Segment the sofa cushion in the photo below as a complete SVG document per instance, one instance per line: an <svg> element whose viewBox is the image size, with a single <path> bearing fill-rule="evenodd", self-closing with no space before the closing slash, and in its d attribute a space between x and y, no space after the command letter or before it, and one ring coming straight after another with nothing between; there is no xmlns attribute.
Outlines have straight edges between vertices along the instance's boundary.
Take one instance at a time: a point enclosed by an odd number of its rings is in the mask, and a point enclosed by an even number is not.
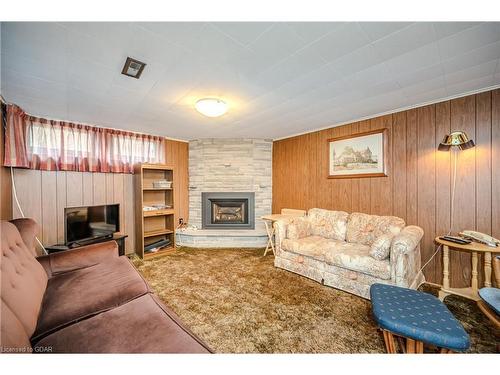
<svg viewBox="0 0 500 375"><path fill-rule="evenodd" d="M81 319L120 305L149 292L149 287L127 258L122 256L112 261L73 271L59 274L49 279L47 290L43 299L42 310L34 337L37 338L48 333L53 330Z"/></svg>
<svg viewBox="0 0 500 375"><path fill-rule="evenodd" d="M349 217L347 225L347 235L346 233L347 242L356 243L371 246L376 238L384 234L391 234L394 236L398 234L405 226L404 220L400 218L392 216L384 216L370 215L362 213L352 213Z"/></svg>
<svg viewBox="0 0 500 375"><path fill-rule="evenodd" d="M390 271L390 264L389 260L377 260L370 256L370 248L369 246L356 243L340 242L330 242L328 247L324 253L324 259L329 264L370 275L385 280L389 280L391 276Z"/></svg>
<svg viewBox="0 0 500 375"><path fill-rule="evenodd" d="M347 223L348 213L343 211L333 211L317 208L313 208L308 211L308 218L311 223L311 229L312 235L320 236L326 238L344 241L346 237Z"/></svg>
<svg viewBox="0 0 500 375"><path fill-rule="evenodd" d="M168 309L149 293L125 304L87 319L78 322L53 333L34 344L35 347L51 347L53 352L58 353L64 352L69 353L208 353L209 349L185 327L181 324L175 314Z"/></svg>
<svg viewBox="0 0 500 375"><path fill-rule="evenodd" d="M386 233L376 238L372 244L370 248L370 254L374 259L381 260L389 258L392 241L394 237L391 233Z"/></svg>
<svg viewBox="0 0 500 375"><path fill-rule="evenodd" d="M311 226L310 222L307 218L303 217L298 217L291 219L288 225L287 232L287 238L295 240L309 236L311 233Z"/></svg>
<svg viewBox="0 0 500 375"><path fill-rule="evenodd" d="M303 238L294 240L290 239L286 239L282 241L282 248L288 251L298 254L309 256L319 260L323 260L325 251L329 240L319 236L310 236Z"/></svg>
<svg viewBox="0 0 500 375"><path fill-rule="evenodd" d="M23 241L19 232L15 226L11 223L2 221L1 226L1 260L0 265L1 281L1 295L2 305L5 303L9 308L12 314L8 314L6 318L2 316L2 320L16 317L19 322L22 326L26 335L30 337L35 330L36 325L42 302L43 297L47 284L47 275L42 267L36 260L33 252L29 250ZM7 325L17 325L17 321L13 321ZM2 334L4 334L4 326L2 325Z"/></svg>

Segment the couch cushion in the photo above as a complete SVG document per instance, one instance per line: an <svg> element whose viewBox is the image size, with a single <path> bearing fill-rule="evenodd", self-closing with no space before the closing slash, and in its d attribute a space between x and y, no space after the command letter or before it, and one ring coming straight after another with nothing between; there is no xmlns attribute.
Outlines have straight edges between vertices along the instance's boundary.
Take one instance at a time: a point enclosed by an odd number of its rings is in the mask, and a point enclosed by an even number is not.
<svg viewBox="0 0 500 375"><path fill-rule="evenodd" d="M308 218L311 223L311 231L313 235L320 236L325 238L334 239L341 241L344 241L346 236L348 213L343 211L333 211L316 208L311 208L308 213Z"/></svg>
<svg viewBox="0 0 500 375"><path fill-rule="evenodd" d="M390 279L390 264L389 260L377 260L370 256L370 248L369 246L356 243L340 242L330 242L324 254L325 261L329 264L355 271L364 273L381 279L388 280Z"/></svg>
<svg viewBox="0 0 500 375"><path fill-rule="evenodd" d="M175 314L168 309L149 293L118 307L81 321L55 332L36 343L34 347L52 347L52 351L58 353L64 352L69 353L208 353L209 349L186 328L181 324Z"/></svg>
<svg viewBox="0 0 500 375"><path fill-rule="evenodd" d="M294 239L283 239L281 247L286 250L294 253L308 256L320 260L324 259L323 255L326 249L326 245L329 240L319 236L308 236L308 237L292 240Z"/></svg>
<svg viewBox="0 0 500 375"><path fill-rule="evenodd" d="M4 302L12 313L2 320L16 317L21 324L25 333L28 337L32 335L35 329L42 302L43 297L47 284L47 275L42 267L36 260L33 253L25 245L16 227L11 223L2 221L1 226L1 248L2 252L0 265L1 281L1 294L2 306ZM18 324L14 320L10 325L14 326ZM4 333L4 326L2 325L2 336Z"/></svg>
<svg viewBox="0 0 500 375"><path fill-rule="evenodd" d="M49 280L42 306L42 311L34 337L37 338L55 329L94 314L120 305L149 292L148 286L126 257L121 257L112 261L56 275Z"/></svg>
<svg viewBox="0 0 500 375"><path fill-rule="evenodd" d="M394 237L391 233L387 233L381 235L375 239L371 246L370 251L370 255L375 259L379 260L383 260L388 258L390 254L390 250L392 242Z"/></svg>
<svg viewBox="0 0 500 375"><path fill-rule="evenodd" d="M346 236L347 242L356 243L371 246L375 239L383 234L391 234L394 236L398 234L405 226L404 220L400 218L392 216L384 216L370 215L362 213L352 213L349 217L347 225L347 232Z"/></svg>

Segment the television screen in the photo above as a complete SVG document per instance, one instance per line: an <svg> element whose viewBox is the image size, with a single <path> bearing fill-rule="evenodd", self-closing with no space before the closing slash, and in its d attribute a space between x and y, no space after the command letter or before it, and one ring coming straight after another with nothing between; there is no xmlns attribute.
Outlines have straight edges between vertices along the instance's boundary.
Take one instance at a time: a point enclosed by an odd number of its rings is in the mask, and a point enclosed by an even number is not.
<svg viewBox="0 0 500 375"><path fill-rule="evenodd" d="M119 204L107 205L65 208L65 241L66 245L94 240L111 235L115 232L119 232Z"/></svg>

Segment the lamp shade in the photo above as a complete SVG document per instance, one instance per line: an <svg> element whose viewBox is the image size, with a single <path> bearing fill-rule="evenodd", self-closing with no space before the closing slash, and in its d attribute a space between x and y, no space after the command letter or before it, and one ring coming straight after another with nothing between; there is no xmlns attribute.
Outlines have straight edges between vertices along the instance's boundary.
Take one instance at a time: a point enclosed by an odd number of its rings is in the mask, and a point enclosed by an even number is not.
<svg viewBox="0 0 500 375"><path fill-rule="evenodd" d="M465 132L459 131L455 131L450 134L445 136L440 144L439 143L438 150L441 151L448 151L452 147L457 147L461 150L465 150L471 148L475 146L473 140L470 140Z"/></svg>

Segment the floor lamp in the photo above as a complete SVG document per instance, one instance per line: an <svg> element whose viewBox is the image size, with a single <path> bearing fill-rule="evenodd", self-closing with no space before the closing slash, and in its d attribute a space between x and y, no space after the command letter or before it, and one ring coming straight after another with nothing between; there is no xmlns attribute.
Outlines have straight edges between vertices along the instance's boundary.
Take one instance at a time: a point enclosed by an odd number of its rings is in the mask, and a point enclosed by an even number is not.
<svg viewBox="0 0 500 375"><path fill-rule="evenodd" d="M470 140L465 132L461 131L455 131L444 137L438 148L439 151L449 151L451 148L453 152L453 165L452 188L451 196L450 217L450 227L448 232L448 236L451 233L453 226L454 209L455 193L456 184L457 168L457 158L459 150L464 150L469 149L475 146L473 140Z"/></svg>
<svg viewBox="0 0 500 375"><path fill-rule="evenodd" d="M475 146L473 140L470 140L465 132L461 131L455 131L445 136L442 141L438 146L438 151L448 151L452 150L453 154L453 165L452 186L450 208L450 226L447 235L450 235L453 227L454 208L455 194L457 170L457 158L459 150L464 150L469 149ZM440 245L425 264L420 268L420 272L428 265L440 249L441 245Z"/></svg>

